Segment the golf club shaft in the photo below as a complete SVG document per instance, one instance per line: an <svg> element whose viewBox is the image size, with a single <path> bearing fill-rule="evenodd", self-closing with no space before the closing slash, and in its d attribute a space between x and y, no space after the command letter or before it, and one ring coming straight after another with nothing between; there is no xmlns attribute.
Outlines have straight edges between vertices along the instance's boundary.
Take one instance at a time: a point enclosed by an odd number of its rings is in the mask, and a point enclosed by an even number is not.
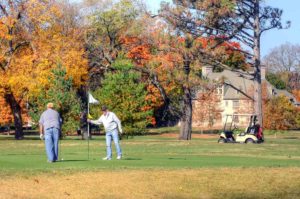
<svg viewBox="0 0 300 199"><path fill-rule="evenodd" d="M89 133L90 129L89 122L88 124L88 129L87 127L88 132L87 132L88 146L88 161L89 159L89 143L90 131Z"/></svg>
<svg viewBox="0 0 300 199"><path fill-rule="evenodd" d="M62 161L63 160L62 153L62 146L61 148L62 142L62 136L60 136L59 141L59 157Z"/></svg>

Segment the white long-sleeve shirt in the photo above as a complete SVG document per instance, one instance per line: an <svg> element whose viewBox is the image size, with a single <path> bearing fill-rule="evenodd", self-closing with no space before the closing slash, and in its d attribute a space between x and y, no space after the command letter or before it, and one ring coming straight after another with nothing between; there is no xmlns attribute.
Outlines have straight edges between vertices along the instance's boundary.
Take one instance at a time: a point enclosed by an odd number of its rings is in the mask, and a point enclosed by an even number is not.
<svg viewBox="0 0 300 199"><path fill-rule="evenodd" d="M105 114L101 115L99 119L97 120L90 120L90 123L94 124L99 125L103 124L105 131L105 132L109 132L117 128L118 128L119 132L122 133L122 129L121 122L117 116L112 112L109 112L109 111Z"/></svg>

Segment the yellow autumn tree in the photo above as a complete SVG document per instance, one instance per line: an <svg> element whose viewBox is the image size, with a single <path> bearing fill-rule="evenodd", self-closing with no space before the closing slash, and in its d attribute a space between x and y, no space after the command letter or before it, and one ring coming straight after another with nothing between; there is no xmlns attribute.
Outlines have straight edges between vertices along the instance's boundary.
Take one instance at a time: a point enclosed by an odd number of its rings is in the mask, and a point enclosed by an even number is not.
<svg viewBox="0 0 300 199"><path fill-rule="evenodd" d="M277 130L283 130L294 129L299 128L299 124L300 118L299 110L295 107L287 97L283 95L278 96L274 97L267 102L264 108L264 117L266 118L264 121L264 127L268 129Z"/></svg>
<svg viewBox="0 0 300 199"><path fill-rule="evenodd" d="M59 63L65 66L67 71L67 76L72 77L74 86L78 88L83 85L87 77L87 61L84 57L84 48L80 39L81 35L76 29L70 29L66 30L62 22L64 17L61 6L54 1L46 0L39 0L17 1L8 0L0 2L0 95L10 107L14 122L16 131L15 138L19 139L23 137L22 124L22 109L21 105L25 96L34 96L43 89L47 89L50 85L49 78L50 71Z"/></svg>

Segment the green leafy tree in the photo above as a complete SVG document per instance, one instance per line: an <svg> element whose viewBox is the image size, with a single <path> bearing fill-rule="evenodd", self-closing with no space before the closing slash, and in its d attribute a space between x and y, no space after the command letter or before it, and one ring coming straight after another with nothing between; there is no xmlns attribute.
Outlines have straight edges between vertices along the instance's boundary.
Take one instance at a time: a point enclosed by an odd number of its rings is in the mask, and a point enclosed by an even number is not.
<svg viewBox="0 0 300 199"><path fill-rule="evenodd" d="M266 78L270 83L278 89L286 89L286 85L284 81L282 80L281 79L279 76L273 73L267 73Z"/></svg>
<svg viewBox="0 0 300 199"><path fill-rule="evenodd" d="M51 83L49 88L44 90L34 99L30 109L30 114L33 120L37 123L41 114L45 109L47 103L52 102L55 104L55 108L60 114L63 120L62 131L64 136L67 133L73 133L79 125L81 107L81 103L79 99L76 94L76 92L73 88L72 78L67 77L66 69L59 64L58 64L57 68L53 69L49 77L52 83Z"/></svg>
<svg viewBox="0 0 300 199"><path fill-rule="evenodd" d="M127 60L117 60L112 67L115 69L117 69L115 73L107 73L102 83L102 87L95 91L94 96L99 100L101 105L106 105L111 110L119 117L122 122L122 124L125 135L130 136L137 134L142 134L146 132L147 125L151 124L151 117L153 114L152 109L151 111L150 101L146 99L147 93L146 89L146 85L140 81L141 75L137 72L130 70L133 67L131 62ZM93 115L99 115L99 107L92 107L92 111L91 111Z"/></svg>
<svg viewBox="0 0 300 199"><path fill-rule="evenodd" d="M133 26L140 12L133 0L122 0L118 1L96 1L89 6L90 10L92 7L91 13L87 15L87 20L91 23L86 32L86 50L88 55L89 63L89 67L90 77L89 82L90 88L95 89L101 85L100 79L104 78L104 73L110 70L113 63L123 52L124 38L126 35L131 34L134 30Z"/></svg>

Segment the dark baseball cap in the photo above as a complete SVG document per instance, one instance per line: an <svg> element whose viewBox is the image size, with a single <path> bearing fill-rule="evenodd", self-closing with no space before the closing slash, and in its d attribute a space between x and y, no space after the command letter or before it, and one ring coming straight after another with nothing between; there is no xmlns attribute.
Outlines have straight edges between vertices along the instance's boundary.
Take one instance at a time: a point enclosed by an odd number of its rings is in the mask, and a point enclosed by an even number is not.
<svg viewBox="0 0 300 199"><path fill-rule="evenodd" d="M107 111L108 107L107 109L107 106L103 105L101 108L102 111Z"/></svg>

